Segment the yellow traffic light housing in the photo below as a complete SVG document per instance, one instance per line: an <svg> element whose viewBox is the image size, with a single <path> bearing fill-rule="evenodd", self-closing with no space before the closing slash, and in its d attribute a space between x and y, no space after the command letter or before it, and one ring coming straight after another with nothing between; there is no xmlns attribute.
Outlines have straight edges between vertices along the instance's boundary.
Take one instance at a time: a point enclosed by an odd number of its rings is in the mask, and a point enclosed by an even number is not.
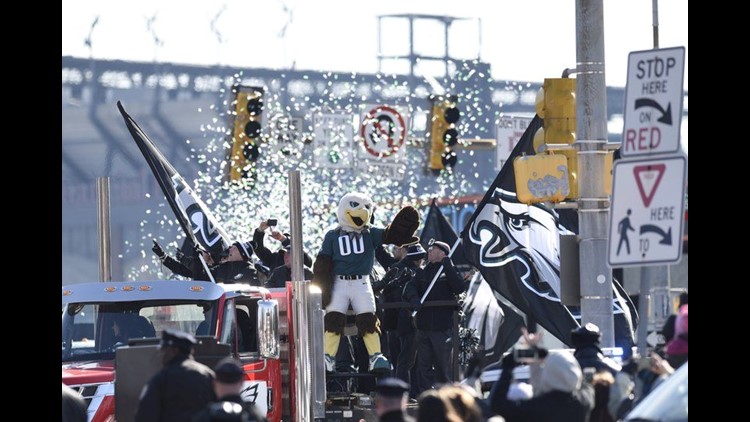
<svg viewBox="0 0 750 422"><path fill-rule="evenodd" d="M260 155L259 146L261 140L263 101L264 89L259 87L236 85L232 89L235 96L234 105L235 116L233 130L231 149L229 160L229 173L231 181L236 181L255 178L255 169L254 164Z"/></svg>
<svg viewBox="0 0 750 422"><path fill-rule="evenodd" d="M537 94L535 104L537 115L543 119L544 123L543 127L538 129L534 136L533 143L535 152L540 152L544 144L574 144L576 140L577 121L576 110L576 79L568 78L545 78L543 86ZM570 189L567 198L574 199L578 197L577 171L578 170L576 149L564 150L553 150L552 153L564 155L567 159L569 185Z"/></svg>
<svg viewBox="0 0 750 422"><path fill-rule="evenodd" d="M447 167L453 167L457 162L457 156L454 148L457 143L459 138L458 127L458 122L461 114L458 108L458 99L457 95L447 96L430 95L430 100L432 104L430 115L430 130L428 134L430 141L429 169L435 171L439 171Z"/></svg>

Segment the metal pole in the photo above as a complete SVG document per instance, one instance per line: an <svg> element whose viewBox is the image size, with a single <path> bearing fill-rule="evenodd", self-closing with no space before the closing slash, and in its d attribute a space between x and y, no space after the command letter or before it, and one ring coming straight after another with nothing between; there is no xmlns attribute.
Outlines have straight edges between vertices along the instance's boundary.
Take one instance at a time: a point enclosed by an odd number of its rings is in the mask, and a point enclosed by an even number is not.
<svg viewBox="0 0 750 422"><path fill-rule="evenodd" d="M652 9L653 43L654 49L658 49L659 45L658 20L658 0L652 0Z"/></svg>
<svg viewBox="0 0 750 422"><path fill-rule="evenodd" d="M660 331L661 327L658 319L653 319L651 314L658 315L654 313L655 309L650 309L654 299L653 290L662 290L666 288L667 293L670 287L669 270L669 266L658 266L654 268L643 266L641 270L639 309L639 325L637 331L637 341L638 351L641 356L646 356L648 347L647 340L648 333L651 331ZM658 22L658 0L652 0L653 49L659 48Z"/></svg>
<svg viewBox="0 0 750 422"><path fill-rule="evenodd" d="M638 305L639 323L637 330L637 347L639 356L643 357L647 356L647 346L648 326L649 320L648 316L649 312L649 303L650 297L649 292L650 284L648 276L648 267L641 267L640 278L639 301Z"/></svg>
<svg viewBox="0 0 750 422"><path fill-rule="evenodd" d="M296 422L311 422L312 405L311 404L311 372L310 341L309 329L310 319L308 314L309 290L310 282L297 280L292 282L292 290L293 294L292 305L294 310L293 319L294 329L297 334L294 339L296 364L294 368L295 376L295 400Z"/></svg>
<svg viewBox="0 0 750 422"><path fill-rule="evenodd" d="M297 334L294 340L294 346L296 364L294 369L295 373L295 412L297 422L312 422L312 417L312 363L310 349L311 340L310 333L311 312L309 304L310 300L310 282L304 280L302 248L301 204L300 185L300 174L298 170L290 170L289 175L289 184L291 239L292 265L291 269L292 285L293 327Z"/></svg>
<svg viewBox="0 0 750 422"><path fill-rule="evenodd" d="M604 176L607 153L604 147L607 142L607 110L605 76L603 16L603 0L576 0L577 109L577 126L578 138L576 143L578 162L579 203L580 269L582 323L594 323L602 330L602 347L614 347L613 293L611 269L607 265L607 247L609 208L609 198L605 190Z"/></svg>
<svg viewBox="0 0 750 422"><path fill-rule="evenodd" d="M290 170L289 175L290 218L291 251L292 255L291 277L293 281L299 281L304 280L304 268L302 238L302 223L301 200L301 191L300 174L299 170Z"/></svg>
<svg viewBox="0 0 750 422"><path fill-rule="evenodd" d="M110 210L109 177L97 177L97 214L99 249L99 270L100 282L112 281L111 262L111 246L110 223Z"/></svg>

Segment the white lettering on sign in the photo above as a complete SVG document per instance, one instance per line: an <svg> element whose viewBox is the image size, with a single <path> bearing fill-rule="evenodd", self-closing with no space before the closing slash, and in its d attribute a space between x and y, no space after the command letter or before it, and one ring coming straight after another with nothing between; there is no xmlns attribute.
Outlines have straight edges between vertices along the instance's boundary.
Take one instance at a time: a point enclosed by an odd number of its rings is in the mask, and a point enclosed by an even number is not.
<svg viewBox="0 0 750 422"><path fill-rule="evenodd" d="M509 156L516 144L527 128L532 118L512 116L503 116L498 119L496 127L496 164L495 169L499 171L506 162Z"/></svg>
<svg viewBox="0 0 750 422"><path fill-rule="evenodd" d="M624 158L648 154L674 153L679 151L681 122L682 117L684 62L685 48L673 48L631 52L628 61L628 76L625 97L624 119L621 153Z"/></svg>
<svg viewBox="0 0 750 422"><path fill-rule="evenodd" d="M619 160L614 164L613 177L613 189L610 213L610 223L608 249L608 264L614 267L642 265L656 265L677 262L681 256L684 213L683 214L686 177L686 159L681 156L638 161L630 160Z"/></svg>
<svg viewBox="0 0 750 422"><path fill-rule="evenodd" d="M672 220L674 219L674 207L673 206L669 207L659 207L650 209L651 217L651 221Z"/></svg>

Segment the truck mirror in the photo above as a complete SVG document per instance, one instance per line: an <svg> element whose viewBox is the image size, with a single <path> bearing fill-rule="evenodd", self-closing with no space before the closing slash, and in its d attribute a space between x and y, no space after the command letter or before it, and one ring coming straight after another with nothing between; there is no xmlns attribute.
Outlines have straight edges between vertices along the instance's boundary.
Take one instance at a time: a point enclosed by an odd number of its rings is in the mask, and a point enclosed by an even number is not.
<svg viewBox="0 0 750 422"><path fill-rule="evenodd" d="M277 300L258 300L258 338L259 352L261 357L271 359L278 359L280 355L279 313L278 304Z"/></svg>

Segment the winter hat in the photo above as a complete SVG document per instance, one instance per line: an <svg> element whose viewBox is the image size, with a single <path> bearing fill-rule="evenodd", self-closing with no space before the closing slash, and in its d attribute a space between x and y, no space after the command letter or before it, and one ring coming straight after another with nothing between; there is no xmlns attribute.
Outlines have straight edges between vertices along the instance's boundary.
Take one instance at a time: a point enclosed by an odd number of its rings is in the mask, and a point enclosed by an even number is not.
<svg viewBox="0 0 750 422"><path fill-rule="evenodd" d="M588 346L598 346L600 342L601 334L598 326L592 323L588 323L583 326L572 330L571 333L571 342L574 348L576 349Z"/></svg>
<svg viewBox="0 0 750 422"><path fill-rule="evenodd" d="M252 242L239 242L239 241L232 244L237 247L244 261L248 261L252 255L254 251L253 247Z"/></svg>
<svg viewBox="0 0 750 422"><path fill-rule="evenodd" d="M428 244L429 247L437 247L444 251L447 255L450 254L450 247L447 243L440 241L436 241L432 238Z"/></svg>
<svg viewBox="0 0 750 422"><path fill-rule="evenodd" d="M406 256L413 260L417 260L425 258L426 252L420 243L416 243L407 247L407 251Z"/></svg>
<svg viewBox="0 0 750 422"><path fill-rule="evenodd" d="M559 351L550 351L544 361L539 381L539 385L534 392L536 396L555 390L570 393L580 388L582 381L582 371L580 366L573 354L567 351L561 350Z"/></svg>

